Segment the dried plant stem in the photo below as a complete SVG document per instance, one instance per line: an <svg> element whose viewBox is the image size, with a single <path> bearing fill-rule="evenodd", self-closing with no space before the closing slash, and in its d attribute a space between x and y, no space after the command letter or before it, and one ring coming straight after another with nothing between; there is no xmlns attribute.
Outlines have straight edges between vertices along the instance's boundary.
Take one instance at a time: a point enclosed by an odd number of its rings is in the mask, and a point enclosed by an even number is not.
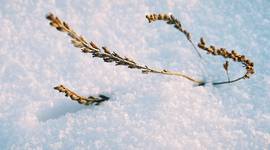
<svg viewBox="0 0 270 150"><path fill-rule="evenodd" d="M245 79L245 76L244 76L237 78L237 79L225 81L218 82L214 82L211 84L215 85L226 84L236 82L242 79Z"/></svg>
<svg viewBox="0 0 270 150"><path fill-rule="evenodd" d="M189 40L196 52L199 57L202 58L202 57L195 45L191 40Z"/></svg>
<svg viewBox="0 0 270 150"><path fill-rule="evenodd" d="M195 83L200 86L204 85L209 83L215 85L226 84L236 82L242 79L248 79L251 75L255 73L254 68L254 63L243 55L238 54L235 50L229 51L224 48L215 48L215 46L210 45L208 48L205 43L202 37L198 46L199 48L214 56L220 56L231 59L235 62L239 62L242 63L246 70L246 73L242 76L236 79L230 80L228 72L228 62L223 66L226 72L228 80L227 81L213 82L206 82L199 80L193 78L182 73L178 72L169 71L164 69L160 70L153 69L145 65L139 65L133 60L129 58L120 56L115 52L111 52L108 48L104 47L98 47L95 43L91 42L87 42L85 38L79 35L69 27L69 26L66 22L62 21L51 13L47 15L47 19L50 20L50 25L54 27L59 31L67 33L70 38L71 38L71 42L75 47L80 48L83 53L88 53L92 54L92 57L97 57L103 59L103 61L109 63L113 62L118 65L126 66L131 69L137 69L141 70L145 74L150 73L154 73L166 75L170 75L182 77ZM146 16L147 20L148 18L149 23L153 22L157 20L162 20L167 22L167 24L171 24L175 26L174 27L185 35L187 39L192 45L196 51L199 56L201 57L200 53L191 39L191 34L187 31L183 29L181 23L173 15L161 14L151 14ZM73 99L78 101L80 103L86 103L83 101L87 101L87 98L80 97L74 93L72 95L77 98L73 98L66 93L69 96ZM67 89L62 86L55 89L60 90L61 88L63 92L67 92L72 93L71 91ZM93 101L87 102L87 104L92 102L96 100L91 100Z"/></svg>
<svg viewBox="0 0 270 150"><path fill-rule="evenodd" d="M183 28L180 21L175 18L172 14L154 14L156 13L152 14L146 15L147 20L148 18L149 23L159 20L165 21L168 23L166 24L174 25L175 28L186 36L187 39L192 45L199 57L202 58L202 57L195 45L191 39L191 33L184 29Z"/></svg>
<svg viewBox="0 0 270 150"><path fill-rule="evenodd" d="M254 63L249 59L246 56L238 54L235 50L232 50L231 52L224 48L216 48L215 46L211 45L208 47L207 47L205 42L203 38L202 39L201 37L199 45L197 46L203 50L207 51L207 53L216 56L222 56L223 58L227 58L231 59L235 62L239 62L242 63L243 67L245 67L246 71L246 73L242 76L233 80L230 80L228 77L228 81L214 82L211 84L216 85L232 83L238 81L242 79L246 79L250 78L251 75L255 73L254 67ZM228 63L226 66L224 63L224 68L227 72L228 68ZM202 85L204 85L203 83ZM227 74L228 76L228 73Z"/></svg>
<svg viewBox="0 0 270 150"><path fill-rule="evenodd" d="M227 69L226 72L226 73L228 81L230 81L230 79L229 74Z"/></svg>
<svg viewBox="0 0 270 150"><path fill-rule="evenodd" d="M170 71L166 70L159 71L151 69L149 71L152 73L157 73L166 75L170 75L179 76L187 79L191 81L196 83L197 84L202 84L203 82L204 81L197 80L190 77L181 73L177 72Z"/></svg>
<svg viewBox="0 0 270 150"><path fill-rule="evenodd" d="M104 47L98 47L95 43L91 42L87 42L85 38L81 36L79 36L76 32L72 30L66 22L62 21L57 17L50 13L51 14L48 14L46 18L50 21L50 25L54 27L59 31L67 33L70 38L71 36L71 41L74 46L78 48L80 48L83 53L91 53L93 57L95 57L102 58L104 62L111 63L109 62L114 62L116 66L117 65L123 65L128 67L129 68L134 69L138 69L142 71L142 73L155 73L167 75L172 75L182 77L187 79L197 84L202 84L203 82L204 81L197 80L190 77L179 72L174 72L166 70L158 70L150 68L149 67L145 65L141 65L137 64L134 60L131 59L126 57L122 57L115 52L111 52L108 48ZM186 33L187 37L190 37L190 34L187 32L183 32Z"/></svg>
<svg viewBox="0 0 270 150"><path fill-rule="evenodd" d="M59 85L59 86L54 87L54 89L60 92L65 93L65 96L72 98L70 99L76 101L81 104L88 105L93 105L91 104L99 105L100 103L105 101L109 99L109 97L103 95L99 95L99 97L97 97L91 96L87 98L79 95L69 89L63 85Z"/></svg>

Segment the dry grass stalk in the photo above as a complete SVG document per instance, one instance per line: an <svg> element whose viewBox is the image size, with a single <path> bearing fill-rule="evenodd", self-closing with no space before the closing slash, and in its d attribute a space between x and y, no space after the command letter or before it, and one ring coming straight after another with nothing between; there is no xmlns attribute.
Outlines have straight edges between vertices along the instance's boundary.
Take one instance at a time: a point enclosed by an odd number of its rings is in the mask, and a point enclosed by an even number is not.
<svg viewBox="0 0 270 150"><path fill-rule="evenodd" d="M224 57L226 59L228 58L233 60L234 62L238 62L242 63L246 70L246 73L242 76L236 79L232 80L225 81L219 82L215 82L211 84L215 85L221 84L232 83L238 81L242 79L245 79L250 78L251 75L255 73L254 68L254 63L244 55L242 55L238 54L235 50L232 50L231 52L224 48L216 48L215 46L211 45L208 47L207 47L205 42L203 38L201 38L200 40L200 44L199 42L198 47L205 51L209 54L216 56L217 55ZM226 65L225 63L224 68L228 70L228 64Z"/></svg>
<svg viewBox="0 0 270 150"><path fill-rule="evenodd" d="M50 13L51 14L48 14L46 18L50 21L50 25L54 27L59 31L64 32L66 32L71 39L72 44L76 47L82 49L80 50L84 53L91 53L93 57L101 58L105 62L109 63L114 62L116 66L117 65L121 65L126 66L131 69L137 69L141 70L143 74L151 73L155 73L167 75L173 75L182 77L187 79L197 84L202 84L203 82L192 78L179 72L175 72L166 70L165 69L161 70L152 69L145 65L140 65L133 60L129 58L120 56L115 52L111 52L108 48L104 47L99 47L93 42L87 42L85 38L79 35L69 27L69 26L66 22L62 21L57 17ZM186 31L184 32L188 35L189 35Z"/></svg>
<svg viewBox="0 0 270 150"><path fill-rule="evenodd" d="M156 13L152 14L146 15L147 20L148 18L149 23L159 20L161 20L167 22L167 24L172 25L174 25L174 27L185 35L187 39L192 45L199 57L201 58L201 55L193 42L192 43L191 37L191 33L184 29L183 28L180 21L175 18L172 14L154 14Z"/></svg>
<svg viewBox="0 0 270 150"><path fill-rule="evenodd" d="M102 102L106 101L110 98L108 97L103 95L99 95L99 97L97 97L91 96L87 98L79 95L69 89L63 85L59 85L59 86L54 87L54 89L60 92L65 93L66 98L67 97L70 97L72 101L73 100L76 101L81 104L87 105L91 105L93 104L98 105Z"/></svg>
<svg viewBox="0 0 270 150"><path fill-rule="evenodd" d="M69 26L66 22L62 21L57 17L50 13L46 18L50 21L50 25L54 27L59 31L66 32L71 39L71 42L75 47L80 48L83 53L90 53L93 57L97 57L103 59L103 61L108 63L113 62L117 65L122 65L132 69L138 69L142 71L142 73L155 73L167 75L173 75L183 77L195 83L200 86L200 85L204 85L209 82L206 82L194 79L191 77L183 74L179 72L175 72L166 70L165 69L161 70L152 69L145 65L140 65L133 60L126 57L122 57L115 52L111 52L108 48L104 47L98 47L93 41L89 42L83 37L79 35L69 27ZM254 63L243 55L238 54L234 49L230 52L224 48L216 48L213 46L207 47L202 37L198 46L199 48L206 51L209 54L222 56L222 57L231 59L236 62L241 62L246 69L246 73L242 76L234 80L230 80L228 73L228 69L229 65L227 60L223 66L227 74L228 80L229 81L213 82L211 84L215 85L232 83L240 80L249 78L251 75L255 73L253 66L254 66ZM165 21L169 24L173 24L176 29L177 29L185 35L187 39L193 46L197 52L200 57L201 57L200 53L197 50L191 39L191 34L182 28L181 23L173 15L161 14L151 14L146 16L147 20L148 18L149 23L153 22L157 20L161 20ZM75 97L81 99L77 102L85 103L86 98L79 98L80 96L73 94ZM61 86L56 89L61 89L66 92L69 91Z"/></svg>

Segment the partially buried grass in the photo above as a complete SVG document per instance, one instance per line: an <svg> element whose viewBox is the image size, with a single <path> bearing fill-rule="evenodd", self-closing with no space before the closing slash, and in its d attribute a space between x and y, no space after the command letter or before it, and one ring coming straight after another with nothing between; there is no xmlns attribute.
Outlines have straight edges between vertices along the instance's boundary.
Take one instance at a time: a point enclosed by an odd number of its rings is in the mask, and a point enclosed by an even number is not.
<svg viewBox="0 0 270 150"><path fill-rule="evenodd" d="M246 73L242 76L238 78L231 80L228 73L229 68L229 64L227 60L223 65L223 67L226 71L227 79L226 81L214 82L209 82L196 79L190 76L184 74L180 72L171 71L164 69L154 69L145 65L141 65L134 61L133 59L122 56L113 51L111 51L106 47L100 47L92 41L88 42L85 38L77 33L65 22L61 20L56 16L50 13L45 17L50 21L50 25L57 29L58 31L65 32L71 38L71 42L73 46L80 49L84 53L88 53L92 55L92 57L101 59L107 63L115 63L116 66L126 66L131 69L135 69L140 70L143 74L154 73L164 75L171 75L175 76L182 77L194 83L199 86L202 86L209 83L214 85L227 84L235 82L240 80L249 78L251 75L255 73L254 68L254 63L249 59L246 56L238 54L235 50L229 51L224 48L217 48L211 44L208 48L203 38L202 37L200 41L197 46L201 49L214 56L221 56L226 59L231 59L235 62L239 62L242 63L246 70ZM167 24L172 25L179 31L184 34L187 40L191 43L193 47L200 58L202 57L197 48L193 42L191 38L191 33L184 29L180 21L176 19L173 15L169 14L153 14L145 15L149 23L159 20L166 21ZM94 104L98 104L109 99L109 97L103 95L99 95L99 97L95 97L91 96L87 98L80 96L74 92L70 90L63 85L59 85L54 88L60 92L64 92L67 96L81 104L89 105Z"/></svg>

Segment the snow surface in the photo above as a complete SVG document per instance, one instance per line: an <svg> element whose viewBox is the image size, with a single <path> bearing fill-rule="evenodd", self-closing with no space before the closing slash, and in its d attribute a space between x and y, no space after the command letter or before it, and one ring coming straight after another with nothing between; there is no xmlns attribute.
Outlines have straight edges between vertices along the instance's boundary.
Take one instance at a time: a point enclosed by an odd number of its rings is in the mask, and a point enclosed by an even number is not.
<svg viewBox="0 0 270 150"><path fill-rule="evenodd" d="M68 0L57 1L53 0L0 0L0 149L132 149L266 149L270 149L270 52L270 0L222 0L210 1L188 0L159 0L153 1L117 0L80 0L76 1ZM105 63L88 55L83 54L69 43L68 37L49 26L45 16L48 12L52 12L67 22L79 33L83 34L87 39L116 51L121 54L132 58L138 62L157 68L164 68L181 71L199 78L206 78L210 80L218 80L227 79L221 66L224 60L210 56L202 52L206 64L201 61L183 35L163 22L148 24L144 16L148 13L155 12L170 12L180 19L186 29L192 33L194 41L198 41L201 36L210 44L229 49L234 48L254 61L256 73L250 80L241 81L231 85L198 87L194 87L192 83L182 78L157 75L143 75L138 71ZM111 97L110 101L104 103L99 106L85 107L71 101L52 88L59 84L63 84L84 96L101 94L105 94ZM241 67L236 65L230 72L231 76L237 76Z"/></svg>

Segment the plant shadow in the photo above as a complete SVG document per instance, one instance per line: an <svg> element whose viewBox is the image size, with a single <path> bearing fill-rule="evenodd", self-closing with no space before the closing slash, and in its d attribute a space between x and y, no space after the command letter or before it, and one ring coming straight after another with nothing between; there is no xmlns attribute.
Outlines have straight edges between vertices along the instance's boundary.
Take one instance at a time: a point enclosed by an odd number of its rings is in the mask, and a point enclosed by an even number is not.
<svg viewBox="0 0 270 150"><path fill-rule="evenodd" d="M75 113L81 110L86 109L92 108L94 106L88 106L82 105L74 101L67 100L65 99L58 103L54 103L52 106L41 108L40 113L39 112L38 117L39 121L44 122L49 121L47 120L52 120L57 119L63 116L64 116L69 113Z"/></svg>

